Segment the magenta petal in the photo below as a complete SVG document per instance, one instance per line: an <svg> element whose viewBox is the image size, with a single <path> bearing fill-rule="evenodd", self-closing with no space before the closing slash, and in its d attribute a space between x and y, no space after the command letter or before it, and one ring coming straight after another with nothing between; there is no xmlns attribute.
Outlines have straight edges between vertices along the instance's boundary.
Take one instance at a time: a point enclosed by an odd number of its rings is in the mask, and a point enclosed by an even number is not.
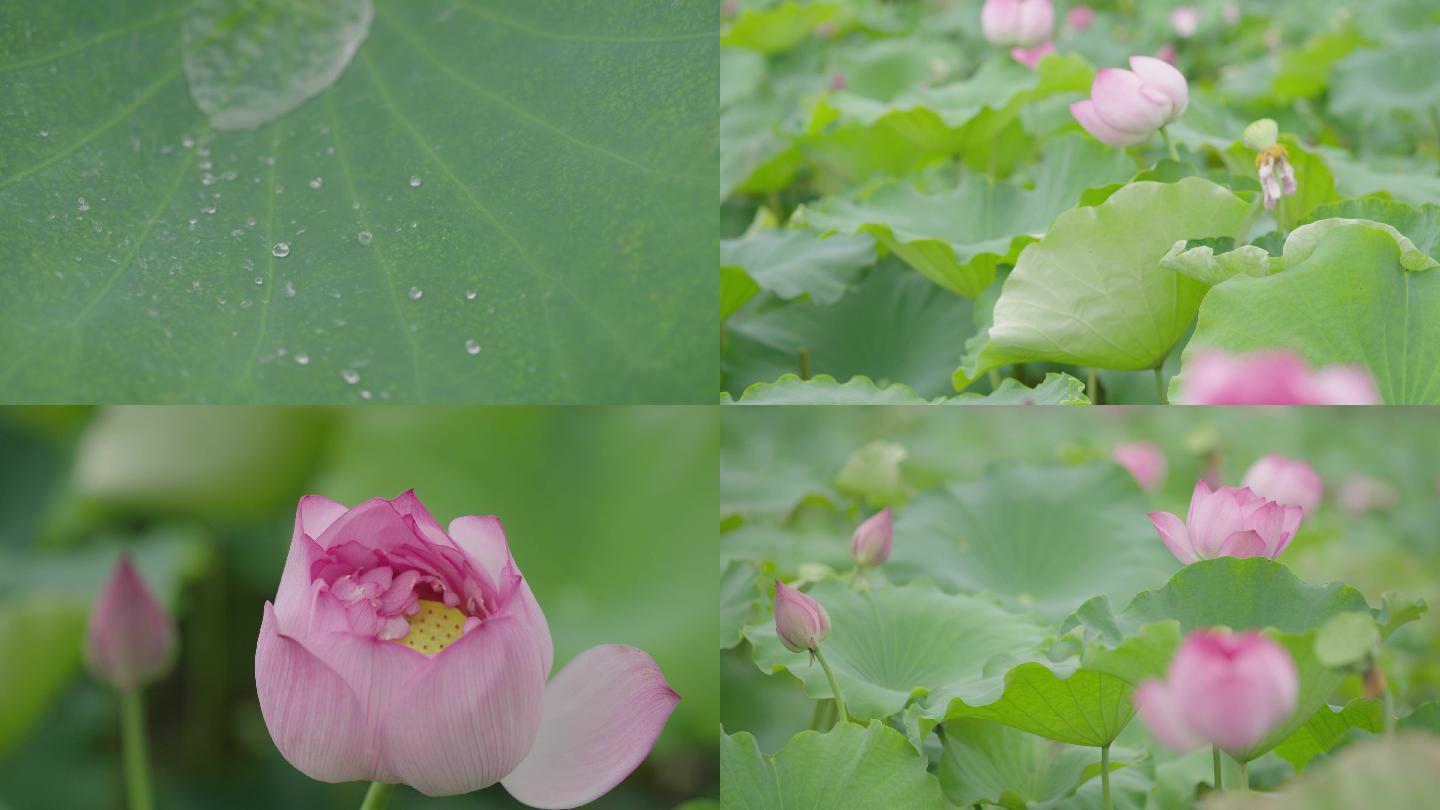
<svg viewBox="0 0 1440 810"><path fill-rule="evenodd" d="M265 603L255 662L255 678L262 717L277 747L290 764L314 780L334 782L380 778L372 767L377 758L369 743L372 738L367 734L360 702L342 678L293 639L280 634L273 606Z"/></svg>
<svg viewBox="0 0 1440 810"><path fill-rule="evenodd" d="M345 513L327 528L316 540L320 547L327 550L346 544L352 543L363 549L391 549L417 540L416 534L389 501L377 498L366 501Z"/></svg>
<svg viewBox="0 0 1440 810"><path fill-rule="evenodd" d="M449 534L464 552L476 560L498 583L503 581L502 575L508 567L520 576L520 571L510 554L505 534L499 519L493 516L467 516L455 519L449 526ZM538 646L542 655L544 674L548 679L553 666L553 647L547 621L527 582L522 579L519 592L511 598L517 600L510 612L524 617L539 640Z"/></svg>
<svg viewBox="0 0 1440 810"><path fill-rule="evenodd" d="M493 784L515 769L530 750L542 720L544 683L536 637L525 623L509 616L486 621L440 652L393 697L383 722L382 741L384 762L400 781L432 797L467 793Z"/></svg>
<svg viewBox="0 0 1440 810"><path fill-rule="evenodd" d="M1158 741L1172 749L1183 751L1197 747L1201 742L1185 725L1182 704L1164 682L1152 679L1141 683L1134 693L1133 700L1145 726Z"/></svg>
<svg viewBox="0 0 1440 810"><path fill-rule="evenodd" d="M1264 540L1259 533L1253 530L1245 530L1232 533L1220 544L1219 555L1239 558L1256 557L1266 557L1270 556Z"/></svg>
<svg viewBox="0 0 1440 810"><path fill-rule="evenodd" d="M345 508L317 496L305 496L299 504L291 543L275 599L275 608L281 631L294 636L301 633L309 623L309 611L311 600L312 564L324 556L323 550L312 538L320 536L339 516L327 517L325 513L332 512L330 505L340 508L342 515ZM317 534L310 534L310 529L317 529Z"/></svg>
<svg viewBox="0 0 1440 810"><path fill-rule="evenodd" d="M451 545L444 531L411 489L391 501L392 507L403 517L414 519L419 534L430 543L441 546L447 546Z"/></svg>
<svg viewBox="0 0 1440 810"><path fill-rule="evenodd" d="M1180 562L1187 565L1196 561L1196 556L1191 547L1186 527L1178 517L1170 513L1162 512L1151 512L1148 516L1167 547Z"/></svg>
<svg viewBox="0 0 1440 810"><path fill-rule="evenodd" d="M535 808L572 808L591 802L616 786L638 766L650 752L680 698L668 684L655 662L643 650L621 645L601 645L583 652L562 669L546 688L543 720L532 750L520 765L501 782L515 799Z"/></svg>
<svg viewBox="0 0 1440 810"><path fill-rule="evenodd" d="M304 533L313 539L321 537L325 531L349 509L344 505L319 495L308 495L301 498L297 510L297 523Z"/></svg>
<svg viewBox="0 0 1440 810"><path fill-rule="evenodd" d="M1151 133L1129 133L1111 127L1101 119L1095 111L1093 102L1089 99L1070 104L1072 115L1086 131L1098 140L1110 146L1123 147L1144 143L1151 138Z"/></svg>

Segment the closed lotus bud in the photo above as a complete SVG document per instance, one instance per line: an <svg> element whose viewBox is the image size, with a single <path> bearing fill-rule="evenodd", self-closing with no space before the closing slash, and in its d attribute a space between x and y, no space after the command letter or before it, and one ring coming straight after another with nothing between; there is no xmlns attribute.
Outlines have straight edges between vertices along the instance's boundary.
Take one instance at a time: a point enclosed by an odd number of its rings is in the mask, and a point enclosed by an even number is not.
<svg viewBox="0 0 1440 810"><path fill-rule="evenodd" d="M1372 376L1364 366L1330 366L1313 373L1302 356L1287 350L1273 350L1234 356L1223 351L1209 350L1199 353L1185 365L1180 403L1196 405L1376 405L1382 402Z"/></svg>
<svg viewBox="0 0 1440 810"><path fill-rule="evenodd" d="M1143 56L1132 56L1129 61L1131 69L1106 68L1098 71L1092 84L1090 98L1071 104L1071 113L1087 132L1108 145L1120 147L1146 143L1162 127L1179 119L1188 107L1188 85L1182 73L1160 59Z"/></svg>
<svg viewBox="0 0 1440 810"><path fill-rule="evenodd" d="M981 13L982 30L987 40L997 46L1016 46L1028 48L1038 45L1050 39L1054 26L1054 12L1051 0L986 0Z"/></svg>
<svg viewBox="0 0 1440 810"><path fill-rule="evenodd" d="M1126 469L1143 489L1150 491L1157 489L1164 481L1167 469L1167 459L1162 449L1156 443L1143 441L1117 444L1112 451L1112 457L1115 462Z"/></svg>
<svg viewBox="0 0 1440 810"><path fill-rule="evenodd" d="M1213 490L1204 480L1196 482L1186 521L1169 512L1151 512L1149 517L1167 547L1182 564L1224 556L1244 558L1260 556L1273 559L1287 547L1301 522L1303 511L1297 506L1280 504L1266 499L1245 488L1223 487Z"/></svg>
<svg viewBox="0 0 1440 810"><path fill-rule="evenodd" d="M1093 9L1087 5L1078 5L1070 8L1066 15L1066 25L1073 31L1081 31L1090 26L1093 22L1095 17L1095 13Z"/></svg>
<svg viewBox="0 0 1440 810"><path fill-rule="evenodd" d="M1307 463L1277 454L1269 454L1256 461L1244 475L1243 484L1262 497L1287 505L1299 506L1307 515L1313 513L1322 499L1324 488L1323 480Z"/></svg>
<svg viewBox="0 0 1440 810"><path fill-rule="evenodd" d="M1235 634L1212 630L1197 630L1188 635L1170 662L1164 681L1152 679L1141 683L1134 695L1134 702L1147 728L1163 744L1179 752L1211 744L1233 755L1244 753L1294 713L1298 696L1298 672L1290 655L1281 645L1256 630Z"/></svg>
<svg viewBox="0 0 1440 810"><path fill-rule="evenodd" d="M852 557L860 566L878 566L886 562L890 556L893 539L893 513L891 507L886 507L860 524L853 533L850 552Z"/></svg>
<svg viewBox="0 0 1440 810"><path fill-rule="evenodd" d="M1168 18L1177 36L1184 38L1190 38L1197 32L1200 24L1200 13L1194 6L1181 6L1173 10Z"/></svg>
<svg viewBox="0 0 1440 810"><path fill-rule="evenodd" d="M143 581L128 557L121 557L89 617L84 658L96 678L123 692L133 692L162 677L170 669L175 649L175 632L172 620Z"/></svg>
<svg viewBox="0 0 1440 810"><path fill-rule="evenodd" d="M824 607L810 596L788 587L778 580L775 584L775 623L778 636L783 645L792 652L814 651L830 632L830 619Z"/></svg>

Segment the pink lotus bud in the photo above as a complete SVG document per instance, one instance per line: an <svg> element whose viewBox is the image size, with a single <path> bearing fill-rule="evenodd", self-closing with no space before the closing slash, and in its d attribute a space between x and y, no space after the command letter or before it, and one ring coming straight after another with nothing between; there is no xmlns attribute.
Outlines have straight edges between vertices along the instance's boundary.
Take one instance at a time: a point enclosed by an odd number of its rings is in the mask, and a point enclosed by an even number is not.
<svg viewBox="0 0 1440 810"><path fill-rule="evenodd" d="M1144 490L1153 491L1163 483L1167 468L1167 459L1162 449L1154 443L1141 441L1117 444L1112 451L1112 459L1127 470Z"/></svg>
<svg viewBox="0 0 1440 810"><path fill-rule="evenodd" d="M886 562L890 556L893 538L893 513L891 507L886 507L860 524L853 533L851 545L851 556L860 566L878 566Z"/></svg>
<svg viewBox="0 0 1440 810"><path fill-rule="evenodd" d="M1012 49L1011 57L1033 71L1043 57L1056 52L1053 43L1047 41L1042 45L1029 49L1017 47Z"/></svg>
<svg viewBox="0 0 1440 810"><path fill-rule="evenodd" d="M1093 23L1095 16L1094 10L1090 7L1086 5L1079 5L1070 8L1066 15L1066 25L1073 31L1081 31L1088 27Z"/></svg>
<svg viewBox="0 0 1440 810"><path fill-rule="evenodd" d="M1284 505L1265 499L1247 488L1222 487L1214 491L1202 480L1196 483L1186 520L1182 522L1176 515L1164 512L1151 512L1148 516L1171 552L1184 564L1222 556L1249 557L1261 556L1273 559L1286 548L1300 524L1303 514L1301 507Z"/></svg>
<svg viewBox="0 0 1440 810"><path fill-rule="evenodd" d="M840 91L846 89L847 82L843 73L837 71L830 74L828 82L828 86L831 91Z"/></svg>
<svg viewBox="0 0 1440 810"><path fill-rule="evenodd" d="M1292 166L1288 161L1288 153L1283 145L1275 144L1258 153L1256 157L1257 172L1262 189L1264 206L1268 209L1273 209L1281 197L1296 194L1298 188L1295 174Z"/></svg>
<svg viewBox="0 0 1440 810"><path fill-rule="evenodd" d="M1184 366L1183 389L1176 401L1199 405L1381 405L1379 393L1368 370L1359 366L1332 366L1314 373L1299 354L1286 350L1272 350L1234 356L1222 351L1211 350L1199 353Z"/></svg>
<svg viewBox="0 0 1440 810"><path fill-rule="evenodd" d="M173 621L158 602L127 556L122 556L89 616L84 656L90 669L97 679L123 692L133 692L160 678L171 668L176 645Z"/></svg>
<svg viewBox="0 0 1440 810"><path fill-rule="evenodd" d="M1296 708L1299 688L1297 668L1288 652L1279 644L1256 630L1235 634L1212 630L1196 630L1187 636L1168 665L1165 681L1151 679L1141 683L1134 694L1134 703L1148 729L1164 746L1183 751L1211 744L1234 755L1244 753L1292 715Z"/></svg>
<svg viewBox="0 0 1440 810"><path fill-rule="evenodd" d="M799 591L788 587L778 580L775 584L775 604L774 611L777 634L783 645L792 652L814 651L830 632L830 619L826 610L818 601Z"/></svg>
<svg viewBox="0 0 1440 810"><path fill-rule="evenodd" d="M1054 12L1051 0L986 0L981 13L982 30L987 40L997 46L1016 46L1027 48L1041 44L1052 36L1054 25Z"/></svg>
<svg viewBox="0 0 1440 810"><path fill-rule="evenodd" d="M1071 113L1087 132L1108 145L1117 146L1137 145L1149 141L1160 128L1178 119L1188 107L1188 86L1183 74L1164 61L1152 57L1132 56L1129 60L1132 70L1109 68L1099 70L1093 80L1091 98L1070 104Z"/></svg>
<svg viewBox="0 0 1440 810"><path fill-rule="evenodd" d="M1193 36L1198 30L1201 21L1199 12L1194 6L1179 6L1170 13L1169 20L1176 34L1183 39L1187 39Z"/></svg>
<svg viewBox="0 0 1440 810"><path fill-rule="evenodd" d="M623 645L599 645L582 652L551 678L553 649L546 619L510 553L504 531L496 517L460 517L443 529L410 491L393 500L372 499L352 508L313 495L300 500L291 546L274 604L265 603L254 673L263 719L278 749L291 764L311 778L329 782L364 780L407 784L428 795L464 794L499 782L518 800L533 807L576 807L607 793L646 758L679 699L653 660L641 650Z"/></svg>
<svg viewBox="0 0 1440 810"><path fill-rule="evenodd" d="M1299 506L1306 515L1313 514L1320 504L1324 489L1323 481L1309 464L1277 454L1268 454L1256 461L1245 474L1242 483L1258 495L1284 505Z"/></svg>
<svg viewBox="0 0 1440 810"><path fill-rule="evenodd" d="M1177 63L1178 52L1174 43L1166 42L1155 54L1155 58L1173 66Z"/></svg>

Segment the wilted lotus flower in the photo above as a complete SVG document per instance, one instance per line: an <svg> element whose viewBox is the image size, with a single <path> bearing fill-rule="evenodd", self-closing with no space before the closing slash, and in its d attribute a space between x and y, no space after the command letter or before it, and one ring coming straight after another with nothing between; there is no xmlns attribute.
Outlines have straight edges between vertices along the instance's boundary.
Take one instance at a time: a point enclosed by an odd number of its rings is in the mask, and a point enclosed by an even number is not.
<svg viewBox="0 0 1440 810"><path fill-rule="evenodd" d="M1170 13L1169 20L1175 32L1179 37L1187 39L1193 36L1198 30L1200 23L1200 14L1195 6L1179 6Z"/></svg>
<svg viewBox="0 0 1440 810"><path fill-rule="evenodd" d="M1381 404L1379 393L1368 370L1360 366L1331 366L1313 373L1302 356L1289 350L1271 350L1242 355L1232 355L1222 351L1211 350L1199 353L1184 366L1184 384L1177 401L1194 405L1372 405Z"/></svg>
<svg viewBox="0 0 1440 810"><path fill-rule="evenodd" d="M1119 147L1135 145L1147 142L1163 127L1179 119L1188 106L1188 84L1180 72L1162 60L1145 56L1131 56L1129 62L1132 69L1105 68L1098 71L1092 84L1091 98L1070 104L1071 113L1087 132L1106 144Z"/></svg>
<svg viewBox="0 0 1440 810"><path fill-rule="evenodd" d="M792 652L815 651L819 645L829 634L831 626L828 614L824 607L815 599L776 580L775 585L775 603L774 612L777 635L784 646Z"/></svg>
<svg viewBox="0 0 1440 810"><path fill-rule="evenodd" d="M122 692L134 692L164 675L172 665L175 648L175 634L173 622L147 587L128 557L121 557L89 616L84 653L89 668L96 678Z"/></svg>
<svg viewBox="0 0 1440 810"><path fill-rule="evenodd" d="M1268 209L1274 208L1280 197L1295 194L1298 188L1293 168L1288 159L1288 153L1284 146L1278 143L1278 126L1273 119L1263 118L1250 123L1243 132L1242 141L1247 147L1256 151L1256 169L1262 189L1264 205Z"/></svg>
<svg viewBox="0 0 1440 810"><path fill-rule="evenodd" d="M1164 681L1152 679L1141 683L1134 694L1134 703L1148 729L1163 744L1180 752L1211 744L1233 755L1244 753L1292 715L1298 702L1298 673L1290 654L1279 644L1256 630L1236 634L1211 630L1196 630L1188 635L1170 661Z"/></svg>
<svg viewBox="0 0 1440 810"><path fill-rule="evenodd" d="M1067 11L1065 20L1067 27L1074 31L1082 31L1093 23L1095 16L1094 10L1087 5L1078 5L1072 7Z"/></svg>
<svg viewBox="0 0 1440 810"><path fill-rule="evenodd" d="M986 0L981 13L981 22L984 35L989 42L997 46L1015 46L1030 48L1050 40L1054 26L1054 13L1051 0Z"/></svg>
<svg viewBox="0 0 1440 810"><path fill-rule="evenodd" d="M1012 58L1029 68L1033 70L1044 56L1056 52L1052 42L1046 42L1042 45L1032 48L1023 48L1017 47L1012 49L1011 54Z"/></svg>
<svg viewBox="0 0 1440 810"><path fill-rule="evenodd" d="M1324 489L1323 481L1308 463L1278 454L1267 454L1255 462L1244 475L1242 484L1260 496L1285 505L1299 506L1306 515L1313 514L1320 504Z"/></svg>
<svg viewBox="0 0 1440 810"><path fill-rule="evenodd" d="M1148 516L1171 552L1184 564L1223 556L1236 557L1265 557L1273 559L1287 547L1301 522L1303 511L1300 507L1279 504L1261 497L1247 488L1222 487L1213 491L1203 480L1196 482L1185 523L1168 512L1151 512Z"/></svg>
<svg viewBox="0 0 1440 810"><path fill-rule="evenodd" d="M1128 471L1142 488L1148 491L1154 491L1163 483L1167 468L1167 459L1162 449L1153 442L1142 441L1117 444L1112 451L1113 460Z"/></svg>
<svg viewBox="0 0 1440 810"><path fill-rule="evenodd" d="M851 556L861 566L876 566L885 563L890 556L893 539L893 513L891 507L886 507L860 524L853 533L851 545Z"/></svg>
<svg viewBox="0 0 1440 810"><path fill-rule="evenodd" d="M545 617L511 556L500 521L493 517L460 517L443 530L411 491L391 501L373 498L352 509L315 495L301 499L289 554L274 605L266 602L256 655L256 684L264 721L286 760L313 779L330 782L361 780L407 784L428 795L462 794L500 781L513 796L531 807L570 808L592 801L618 784L647 756L678 699L649 655L632 647L605 644L582 652L548 682L554 653Z"/></svg>

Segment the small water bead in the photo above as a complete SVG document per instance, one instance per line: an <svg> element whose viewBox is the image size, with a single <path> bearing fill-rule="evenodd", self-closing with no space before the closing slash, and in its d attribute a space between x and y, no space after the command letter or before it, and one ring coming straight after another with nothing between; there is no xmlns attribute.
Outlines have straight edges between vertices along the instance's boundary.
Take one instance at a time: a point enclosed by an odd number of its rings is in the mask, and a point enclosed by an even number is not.
<svg viewBox="0 0 1440 810"><path fill-rule="evenodd" d="M359 382L360 376L358 372L352 369L344 369L341 373L342 379L348 384L354 385Z"/></svg>
<svg viewBox="0 0 1440 810"><path fill-rule="evenodd" d="M363 389L359 391L360 398L367 400L371 399L372 395L369 390Z"/></svg>
<svg viewBox="0 0 1440 810"><path fill-rule="evenodd" d="M409 183L410 187L420 187L422 184L422 179L418 176L411 176Z"/></svg>
<svg viewBox="0 0 1440 810"><path fill-rule="evenodd" d="M184 148L192 148L195 144L194 138L187 134L182 137L181 143Z"/></svg>
<svg viewBox="0 0 1440 810"><path fill-rule="evenodd" d="M319 190L323 184L323 178L319 177L315 177L308 182L309 187L313 190Z"/></svg>
<svg viewBox="0 0 1440 810"><path fill-rule="evenodd" d="M287 297L294 297L296 294L296 287L292 281L285 281L284 290Z"/></svg>
<svg viewBox="0 0 1440 810"><path fill-rule="evenodd" d="M39 132L39 137L43 138L48 138L49 134L48 129L41 129Z"/></svg>
<svg viewBox="0 0 1440 810"><path fill-rule="evenodd" d="M279 258L287 257L290 253L290 244L287 242L282 242L274 245L272 249L272 255Z"/></svg>
<svg viewBox="0 0 1440 810"><path fill-rule="evenodd" d="M373 235L367 230L361 230L357 235L357 240L361 246L369 246L373 240Z"/></svg>
<svg viewBox="0 0 1440 810"><path fill-rule="evenodd" d="M254 280L257 286L263 286L265 280L260 276L256 276Z"/></svg>
<svg viewBox="0 0 1440 810"><path fill-rule="evenodd" d="M91 210L89 205L84 197L77 197L78 207L79 212L85 212Z"/></svg>
<svg viewBox="0 0 1440 810"><path fill-rule="evenodd" d="M275 194L279 194L284 192L284 188L283 184L277 184L275 187Z"/></svg>
<svg viewBox="0 0 1440 810"><path fill-rule="evenodd" d="M301 352L303 353L297 353L294 357L295 362L300 365L307 365L310 360L308 354Z"/></svg>
<svg viewBox="0 0 1440 810"><path fill-rule="evenodd" d="M409 290L408 295L411 300L419 300L423 295L423 291L417 287L411 287Z"/></svg>
<svg viewBox="0 0 1440 810"><path fill-rule="evenodd" d="M467 291L465 294L465 300L470 301L474 301L477 297L478 293L474 291Z"/></svg>
<svg viewBox="0 0 1440 810"><path fill-rule="evenodd" d="M201 208L202 212L208 215L216 213L218 207L212 203Z"/></svg>
<svg viewBox="0 0 1440 810"><path fill-rule="evenodd" d="M474 339L466 340L465 349L468 355L477 355L481 351L481 347L478 341Z"/></svg>
<svg viewBox="0 0 1440 810"><path fill-rule="evenodd" d="M359 210L361 206L359 202L355 201L356 202L352 202L352 210Z"/></svg>
<svg viewBox="0 0 1440 810"><path fill-rule="evenodd" d="M245 223L247 227L253 227L258 223L255 217L251 216L246 218Z"/></svg>
<svg viewBox="0 0 1440 810"><path fill-rule="evenodd" d="M201 175L201 179L202 185L209 186L214 185L216 179L214 175L208 172Z"/></svg>

